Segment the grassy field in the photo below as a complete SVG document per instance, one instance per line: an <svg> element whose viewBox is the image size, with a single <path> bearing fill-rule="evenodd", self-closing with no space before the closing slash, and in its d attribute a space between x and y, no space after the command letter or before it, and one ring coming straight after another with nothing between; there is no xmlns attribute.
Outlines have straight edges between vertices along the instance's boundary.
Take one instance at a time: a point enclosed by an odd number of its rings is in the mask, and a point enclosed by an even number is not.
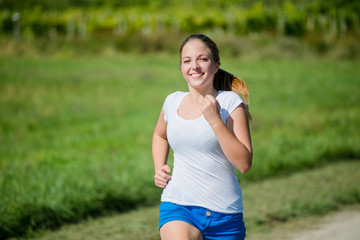
<svg viewBox="0 0 360 240"><path fill-rule="evenodd" d="M251 240L260 239L289 239L286 234L301 230L302 225L309 229L310 220L322 216L327 213L344 208L344 205L358 203L360 199L360 187L358 183L360 179L360 161L348 161L330 164L322 168L299 172L289 176L243 185L245 210L244 214L247 231L247 239ZM130 212L97 219L90 219L79 224L65 226L55 231L46 231L33 235L32 240L77 240L86 239L93 240L97 239L108 240L112 239L117 240L156 240L160 239L157 229L158 219L158 205L152 207L140 208ZM305 219L309 223L305 224L298 219ZM360 209L360 205L355 205L355 209Z"/></svg>
<svg viewBox="0 0 360 240"><path fill-rule="evenodd" d="M83 219L131 209L140 206L156 204L159 199L160 190L153 186L153 168L151 154L151 135L164 99L168 93L178 90L186 90L186 85L180 74L177 56L160 56L120 55L116 57L101 58L29 57L0 59L0 238L17 237L44 228L54 228L66 223L74 223ZM360 132L358 126L360 122L360 89L358 61L333 62L324 60L249 61L225 58L222 62L224 69L236 74L246 80L250 88L250 109L254 119L251 126L255 155L253 169L246 175L239 175L240 181L247 186L266 179L281 179L290 174L338 162L341 168L343 160L360 160ZM252 222L265 224L269 219L287 219L308 203L281 205L274 212ZM359 202L360 189L347 186L343 186L348 193L341 202ZM327 211L331 206L319 199L316 206L304 211L317 211L318 205Z"/></svg>

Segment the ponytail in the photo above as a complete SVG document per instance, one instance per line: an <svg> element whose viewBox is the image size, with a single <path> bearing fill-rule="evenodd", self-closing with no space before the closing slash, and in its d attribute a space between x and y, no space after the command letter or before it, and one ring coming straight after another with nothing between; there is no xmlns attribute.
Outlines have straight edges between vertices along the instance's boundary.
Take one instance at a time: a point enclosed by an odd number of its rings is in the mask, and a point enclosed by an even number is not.
<svg viewBox="0 0 360 240"><path fill-rule="evenodd" d="M236 76L230 73L219 68L217 72L214 77L214 81L213 84L215 89L219 91L219 90L228 91L233 91L239 95L242 99L244 102L245 106L246 114L249 120L253 119L249 111L249 96L248 85L243 80Z"/></svg>

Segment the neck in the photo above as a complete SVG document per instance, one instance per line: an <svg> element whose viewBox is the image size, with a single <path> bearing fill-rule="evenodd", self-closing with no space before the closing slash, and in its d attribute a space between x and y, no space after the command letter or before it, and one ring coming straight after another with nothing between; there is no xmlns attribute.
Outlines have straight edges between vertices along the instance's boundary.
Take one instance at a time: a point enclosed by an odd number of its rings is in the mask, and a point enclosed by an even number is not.
<svg viewBox="0 0 360 240"><path fill-rule="evenodd" d="M215 97L217 96L218 92L213 86L212 88L200 90L200 89L189 88L189 96L191 101L194 102L198 102L198 99L206 96L207 95L211 95Z"/></svg>

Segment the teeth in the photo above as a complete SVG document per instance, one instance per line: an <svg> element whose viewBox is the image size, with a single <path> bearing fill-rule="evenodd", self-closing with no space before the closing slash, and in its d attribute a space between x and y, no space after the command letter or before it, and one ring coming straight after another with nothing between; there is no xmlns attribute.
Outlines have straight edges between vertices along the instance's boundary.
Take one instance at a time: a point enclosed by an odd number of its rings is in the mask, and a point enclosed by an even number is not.
<svg viewBox="0 0 360 240"><path fill-rule="evenodd" d="M198 77L202 75L203 74L192 74L193 77Z"/></svg>

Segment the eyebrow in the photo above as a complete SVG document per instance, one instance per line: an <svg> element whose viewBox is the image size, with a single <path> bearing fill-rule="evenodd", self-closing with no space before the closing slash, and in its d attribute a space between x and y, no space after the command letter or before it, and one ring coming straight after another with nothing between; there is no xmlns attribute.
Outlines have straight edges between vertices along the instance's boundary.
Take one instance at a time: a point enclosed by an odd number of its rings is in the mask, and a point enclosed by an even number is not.
<svg viewBox="0 0 360 240"><path fill-rule="evenodd" d="M208 57L210 56L204 53L202 55L201 53L198 57L197 55L197 58L204 56ZM182 59L188 58L192 58L189 56L184 56L186 57L182 57Z"/></svg>

